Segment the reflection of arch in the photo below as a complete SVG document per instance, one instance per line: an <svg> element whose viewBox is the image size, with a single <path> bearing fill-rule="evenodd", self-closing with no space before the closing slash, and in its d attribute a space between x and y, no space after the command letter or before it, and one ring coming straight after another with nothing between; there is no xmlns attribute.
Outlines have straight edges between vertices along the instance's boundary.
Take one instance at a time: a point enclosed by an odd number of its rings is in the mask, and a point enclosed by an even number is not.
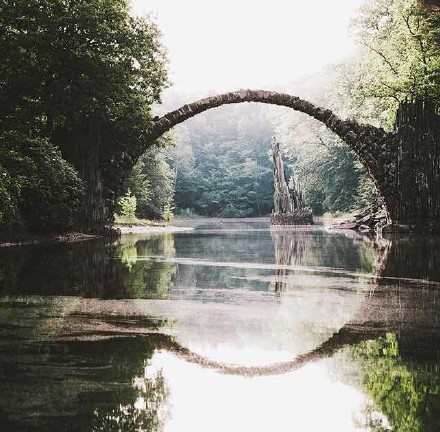
<svg viewBox="0 0 440 432"><path fill-rule="evenodd" d="M263 366L245 366L233 365L213 360L192 351L178 342L173 336L163 333L158 330L167 322L157 322L145 317L134 317L129 320L107 315L98 317L102 322L111 326L102 326L100 330L94 328L97 323L86 325L87 319L96 320L98 316L83 314L74 314L76 318L82 317L80 331L61 331L58 335L58 340L84 340L101 338L106 339L120 336L142 338L148 338L148 346L173 353L188 362L229 375L250 377L278 375L293 371L321 359L329 357L347 345L354 345L364 340L374 338L383 334L388 330L380 324L366 326L350 323L345 325L328 339L312 350L289 361L275 363ZM145 326L150 329L145 332ZM115 331L114 325L119 328Z"/></svg>
<svg viewBox="0 0 440 432"><path fill-rule="evenodd" d="M156 343L158 348L174 353L188 362L197 364L205 368L212 369L224 374L238 376L252 377L278 375L290 372L305 366L317 360L329 357L347 345L354 345L359 343L364 340L374 338L384 334L387 330L380 328L365 328L352 325L346 325L316 348L289 361L279 362L264 366L237 366L211 360L208 358L198 354L181 345L168 335L160 334L155 334L151 335Z"/></svg>
<svg viewBox="0 0 440 432"><path fill-rule="evenodd" d="M383 151L383 146L395 135L369 125L361 125L352 120L342 120L330 110L316 106L309 102L288 94L262 90L251 90L247 89L208 97L186 105L159 118L144 133L144 139L147 147L151 146L155 140L178 124L190 118L207 110L227 104L231 104L247 102L257 102L284 106L306 114L325 124L328 128L341 138L357 155L368 171L379 192L383 195L385 178L390 176L391 172L386 165L391 161L386 160L386 155Z"/></svg>

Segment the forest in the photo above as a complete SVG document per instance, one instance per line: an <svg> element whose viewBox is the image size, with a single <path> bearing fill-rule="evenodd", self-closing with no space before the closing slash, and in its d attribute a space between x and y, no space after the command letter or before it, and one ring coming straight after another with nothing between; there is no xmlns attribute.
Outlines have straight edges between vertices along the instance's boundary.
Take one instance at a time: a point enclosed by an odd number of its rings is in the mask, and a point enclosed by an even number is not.
<svg viewBox="0 0 440 432"><path fill-rule="evenodd" d="M0 232L6 236L21 232L60 232L76 229L97 233L130 203L132 213L142 219L169 219L171 214L237 217L269 215L272 203L272 167L267 153L273 136L280 142L289 171L298 175L308 203L315 214L346 212L370 205L377 199L374 186L365 170L346 145L314 120L290 110L253 104L222 107L200 115L186 122L145 151L142 133L148 126L157 107L165 112L188 101L189 95L163 91L169 86L166 55L159 28L151 16L140 18L131 15L128 2L123 0L70 2L65 0L17 0L0 2L0 49L3 60L0 66ZM351 56L317 74L307 75L278 89L331 109L342 116L391 130L399 103L423 98L440 107L440 17L416 0L374 0L364 3L353 20L350 30L358 49Z"/></svg>
<svg viewBox="0 0 440 432"><path fill-rule="evenodd" d="M59 232L77 228L87 231L100 231L102 221L111 220L123 176L133 168L133 161L142 153L141 132L151 119L151 105L160 101L161 92L167 85L167 62L157 26L150 17L141 18L133 17L125 0L71 2L64 0L17 0L0 2L0 50L2 57L0 68L0 171L0 225L3 231Z"/></svg>

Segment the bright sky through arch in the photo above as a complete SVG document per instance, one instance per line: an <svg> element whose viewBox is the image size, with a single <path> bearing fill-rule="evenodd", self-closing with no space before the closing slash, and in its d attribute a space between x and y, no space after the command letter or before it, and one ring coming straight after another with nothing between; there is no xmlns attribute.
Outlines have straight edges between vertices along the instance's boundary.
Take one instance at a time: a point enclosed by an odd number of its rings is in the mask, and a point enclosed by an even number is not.
<svg viewBox="0 0 440 432"><path fill-rule="evenodd" d="M341 59L353 48L348 29L351 16L363 0L269 0L132 0L133 13L138 14L152 12L157 15L159 25L163 33L170 61L170 77L175 87L180 90L193 91L214 90L223 91L241 88L279 88L306 73L319 71L324 65Z"/></svg>

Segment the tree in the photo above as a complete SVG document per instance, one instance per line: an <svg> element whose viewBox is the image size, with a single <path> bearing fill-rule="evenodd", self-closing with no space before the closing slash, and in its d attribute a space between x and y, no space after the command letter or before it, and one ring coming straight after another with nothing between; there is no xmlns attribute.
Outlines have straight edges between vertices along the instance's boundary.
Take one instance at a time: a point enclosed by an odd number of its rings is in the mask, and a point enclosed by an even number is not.
<svg viewBox="0 0 440 432"><path fill-rule="evenodd" d="M124 188L131 190L137 200L137 208L136 215L141 218L154 219L166 219L169 215L173 201L175 186L175 172L171 166L171 156L167 146L173 145L173 141L169 136L158 140L158 145L150 148L140 157L124 184Z"/></svg>
<svg viewBox="0 0 440 432"><path fill-rule="evenodd" d="M16 199L13 193L13 187L12 180L9 174L5 168L0 165L0 231L5 230L11 230L14 226L18 225L19 220L18 213Z"/></svg>
<svg viewBox="0 0 440 432"><path fill-rule="evenodd" d="M150 104L160 101L160 92L167 84L165 55L160 40L160 32L151 17L137 18L130 16L128 2L124 0L85 0L81 1L61 0L1 0L0 5L0 50L3 54L0 70L0 133L20 131L23 135L46 138L60 148L64 157L77 168L86 185L86 196L83 208L87 210L83 217L85 227L95 228L111 217L111 210L120 190L121 178L126 176L142 152L143 145L141 136L151 117Z"/></svg>
<svg viewBox="0 0 440 432"><path fill-rule="evenodd" d="M307 198L307 202L316 214L343 212L351 211L369 205L377 199L374 187L364 168L353 153L343 143L333 138L327 146L314 152L309 152L300 159L294 159L293 164L299 176L303 190ZM294 151L293 143L289 143L289 150L292 155Z"/></svg>
<svg viewBox="0 0 440 432"><path fill-rule="evenodd" d="M3 173L0 183L0 195L1 199L0 216L0 224L3 229L16 229L25 228L34 232L60 231L74 226L83 194L83 184L74 168L62 158L59 150L46 140L41 138L29 138L10 134L0 136L0 173Z"/></svg>
<svg viewBox="0 0 440 432"><path fill-rule="evenodd" d="M357 117L365 120L379 122L390 127L394 121L396 108L401 101L422 98L440 102L440 46L439 39L440 17L432 11L423 7L419 0L371 0L363 4L353 22L352 29L355 39L361 48L358 56L340 66L341 77L340 82L341 96L346 97L352 111Z"/></svg>
<svg viewBox="0 0 440 432"><path fill-rule="evenodd" d="M254 105L247 106L235 105L220 108L200 115L176 129L176 147L171 151L174 157L173 164L176 171L176 186L175 203L178 211L189 214L194 213L202 215L228 217L260 216L270 214L273 197L272 166L267 154L272 136L272 126L263 107Z"/></svg>
<svg viewBox="0 0 440 432"><path fill-rule="evenodd" d="M120 198L119 203L119 205L121 209L121 215L128 218L135 218L135 214L137 206L137 201L136 197L132 195L130 190L128 190L128 192L124 196Z"/></svg>

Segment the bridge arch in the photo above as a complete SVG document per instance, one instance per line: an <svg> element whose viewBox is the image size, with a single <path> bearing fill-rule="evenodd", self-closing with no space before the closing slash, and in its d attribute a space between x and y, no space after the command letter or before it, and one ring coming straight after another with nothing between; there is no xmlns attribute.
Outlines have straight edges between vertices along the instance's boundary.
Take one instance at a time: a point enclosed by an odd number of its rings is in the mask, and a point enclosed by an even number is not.
<svg viewBox="0 0 440 432"><path fill-rule="evenodd" d="M330 357L343 348L347 346L353 346L365 340L376 338L385 334L386 330L382 328L366 328L353 324L348 323L336 332L327 340L315 348L288 361L274 363L262 366L244 366L229 364L218 361L212 360L191 350L184 346L168 335L161 333L155 333L149 335L155 343L157 348L173 353L187 362L195 364L207 369L211 369L223 374L228 375L247 377L255 377L279 375L291 372L319 360Z"/></svg>
<svg viewBox="0 0 440 432"><path fill-rule="evenodd" d="M357 156L366 169L373 181L386 207L388 201L390 178L393 174L393 165L387 158L388 153L382 150L394 139L395 133L387 133L384 129L358 123L350 119L343 120L330 110L315 105L298 97L283 93L271 91L246 89L212 96L187 104L176 110L168 113L152 122L150 127L144 131L143 137L145 144L144 150L153 144L155 140L178 124L207 110L228 104L255 102L283 106L308 115L323 123L330 130L341 138Z"/></svg>

